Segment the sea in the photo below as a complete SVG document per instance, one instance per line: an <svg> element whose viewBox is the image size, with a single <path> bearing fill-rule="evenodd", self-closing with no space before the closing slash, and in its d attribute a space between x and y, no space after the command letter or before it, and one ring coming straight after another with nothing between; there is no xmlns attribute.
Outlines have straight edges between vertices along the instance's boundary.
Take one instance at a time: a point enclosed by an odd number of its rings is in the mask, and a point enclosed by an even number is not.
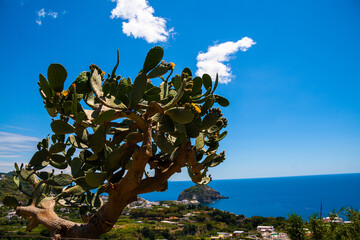
<svg viewBox="0 0 360 240"><path fill-rule="evenodd" d="M256 216L271 217L286 217L290 214L295 213L306 219L315 213L320 214L320 210L322 205L322 216L328 216L329 212L338 211L344 207L349 207L360 210L360 173L355 174L344 174L288 177L264 178L244 179L222 180L214 180L208 184L212 188L220 192L221 195L228 197L228 199L221 199L205 205L211 207L241 215L248 217ZM168 185L168 190L164 192L154 192L141 195L145 199L152 201L177 200L179 194L185 189L194 185L191 181L170 181Z"/></svg>

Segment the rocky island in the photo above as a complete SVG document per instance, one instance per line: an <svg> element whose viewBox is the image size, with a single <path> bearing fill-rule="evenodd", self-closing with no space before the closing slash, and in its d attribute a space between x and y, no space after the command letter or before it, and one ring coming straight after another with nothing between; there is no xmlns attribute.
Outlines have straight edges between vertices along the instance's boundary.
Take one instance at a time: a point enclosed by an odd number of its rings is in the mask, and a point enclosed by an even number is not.
<svg viewBox="0 0 360 240"><path fill-rule="evenodd" d="M206 185L195 185L191 187L186 189L181 192L178 198L178 201L186 200L190 201L195 199L201 203L211 203L219 199L227 199L228 197L223 196L217 191Z"/></svg>

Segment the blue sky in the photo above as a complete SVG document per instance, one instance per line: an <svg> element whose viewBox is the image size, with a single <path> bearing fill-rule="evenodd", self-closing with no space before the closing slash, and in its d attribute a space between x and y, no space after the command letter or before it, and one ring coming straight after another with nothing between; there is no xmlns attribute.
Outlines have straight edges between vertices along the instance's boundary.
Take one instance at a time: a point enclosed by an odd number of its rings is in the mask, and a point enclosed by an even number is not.
<svg viewBox="0 0 360 240"><path fill-rule="evenodd" d="M0 171L12 170L13 162L27 162L35 149L36 141L51 132L49 125L51 120L43 106L37 84L39 73L46 73L48 65L55 62L63 64L68 72L68 85L93 62L107 72L112 71L118 47L120 52L120 64L118 71L122 76L134 78L141 67L147 51L155 45L161 45L165 50L164 60L176 63L175 72L179 73L186 66L195 71L221 71L222 84L218 87L218 93L228 98L232 104L222 111L229 121L227 137L221 143L228 157L225 162L210 172L215 179L288 176L360 172L360 4L357 0L333 1L248 1L232 0L216 1L203 0L189 1L135 0L72 1L66 0L41 1L31 0L0 0L0 63L2 67L2 92L0 99L2 103L0 123ZM187 174L179 174L172 180L188 180Z"/></svg>

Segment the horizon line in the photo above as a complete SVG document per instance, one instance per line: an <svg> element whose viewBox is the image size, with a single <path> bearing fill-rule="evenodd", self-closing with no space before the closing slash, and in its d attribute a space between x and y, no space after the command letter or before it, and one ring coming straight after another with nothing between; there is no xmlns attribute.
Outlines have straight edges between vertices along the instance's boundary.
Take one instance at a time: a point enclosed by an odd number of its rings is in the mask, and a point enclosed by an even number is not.
<svg viewBox="0 0 360 240"><path fill-rule="evenodd" d="M338 175L345 175L356 174L360 174L360 172L351 172L349 173L339 173L321 174L317 174L299 175L279 176L267 177L254 177L236 178L228 178L216 179L212 179L212 181L223 180L239 180L256 179L263 179L278 178L282 178L299 177L304 177L321 176ZM191 180L172 180L168 182L191 182Z"/></svg>

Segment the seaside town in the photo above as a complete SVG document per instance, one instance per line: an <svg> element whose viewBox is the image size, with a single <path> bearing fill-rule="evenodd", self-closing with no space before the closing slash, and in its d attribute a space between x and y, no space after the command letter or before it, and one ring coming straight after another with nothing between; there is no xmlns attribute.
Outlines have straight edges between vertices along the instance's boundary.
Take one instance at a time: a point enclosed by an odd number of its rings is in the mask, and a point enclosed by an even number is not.
<svg viewBox="0 0 360 240"><path fill-rule="evenodd" d="M174 201L154 201L154 202L146 200L143 198L139 197L138 200L128 205L127 209L122 213L126 216L131 216L132 211L136 210L155 209L158 211L165 209L169 209L170 207L175 205L180 206L194 206L195 211L191 211L187 213L180 217L175 216L165 217L154 217L157 226L166 225L171 226L172 229L183 229L186 223L195 223L197 222L194 217L204 214L208 213L210 211L197 210L195 206L201 203L195 199L190 200ZM216 232L216 235L210 237L211 240L216 239L241 239L246 236L248 240L249 239L270 239L287 240L289 239L285 233L281 232L277 232L273 226L257 226L257 234L249 234L242 230L237 230L230 232ZM3 211L4 219L9 221L21 218L17 216L15 211L9 211ZM71 213L68 208L59 208L59 212L66 216ZM123 226L119 225L115 225L114 230L123 228ZM138 220L135 222L139 225L143 224L143 220ZM105 203L107 200L107 196L101 196L102 199ZM0 207L5 206L0 202Z"/></svg>
<svg viewBox="0 0 360 240"><path fill-rule="evenodd" d="M195 224L200 220L199 216L209 213L210 209L205 210L196 208L201 203L195 198L191 200L173 201L149 201L143 198L139 197L138 200L130 204L123 213L124 216L132 217L135 211L152 210L161 211L175 206L182 207L188 207L192 208L185 214L179 217L175 216L163 217L165 216L154 216L140 217L136 218L135 225L140 226L145 222L152 221L157 228L171 229L177 231L184 229L185 225L189 223ZM284 231L278 231L274 226L268 225L269 226L260 225L256 227L256 231L235 230L230 232L219 231L207 238L212 240L219 239L245 239L243 238L249 239L290 240L290 239ZM350 221L343 221L343 219L339 217L332 218L328 217L321 218L324 223L350 224ZM19 218L14 211L8 210L2 212L4 221L11 221ZM66 216L71 213L68 208L59 208L59 212ZM121 224L116 224L113 231L124 228ZM312 233L309 229L304 228L306 235L310 237ZM100 196L105 203L107 200L107 196ZM4 207L2 203L0 203L0 207Z"/></svg>
<svg viewBox="0 0 360 240"><path fill-rule="evenodd" d="M290 240L285 232L277 232L273 226L257 226L257 232L261 234L261 238L257 235L247 235L244 231L240 230L236 230L232 232L217 232L217 236L211 236L210 239L240 239L246 235L247 238L254 239L262 239L285 240ZM139 197L138 201L132 203L127 207L129 208L125 213L126 215L130 215L131 209L152 209L154 206L166 208L169 208L170 203L177 205L197 205L201 203L195 198L191 200L173 201L165 201L168 203L163 203L159 201L152 202ZM193 221L189 218L203 212L199 211L193 211L195 212L185 214L182 218L176 217L171 217L161 221L163 223L172 225L176 225L180 227L184 227L183 221L188 222ZM337 221L343 221L340 217ZM327 221L327 218L324 218L324 221ZM106 198L103 199L106 201Z"/></svg>

